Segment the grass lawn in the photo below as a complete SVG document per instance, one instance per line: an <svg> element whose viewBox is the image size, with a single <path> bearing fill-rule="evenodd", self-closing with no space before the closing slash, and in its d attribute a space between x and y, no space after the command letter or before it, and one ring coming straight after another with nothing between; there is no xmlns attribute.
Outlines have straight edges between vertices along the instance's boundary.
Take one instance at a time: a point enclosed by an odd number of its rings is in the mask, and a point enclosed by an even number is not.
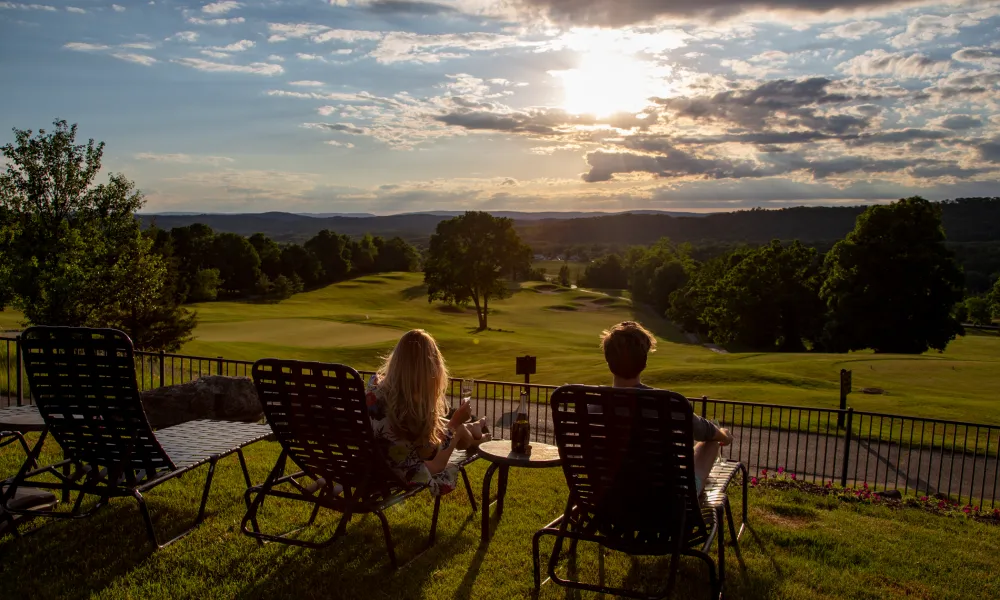
<svg viewBox="0 0 1000 600"><path fill-rule="evenodd" d="M532 586L530 559L531 535L561 511L567 493L560 470L513 470L503 519L488 547L480 548L478 515L473 516L461 488L442 501L437 546L394 574L388 571L379 523L374 517L356 518L346 537L327 550L315 551L274 544L259 546L237 530L243 513L242 478L234 456L219 464L206 522L190 536L160 552L151 552L134 501L119 498L90 520L48 522L23 539L0 539L0 597L41 599L226 598L530 598ZM1000 597L1000 570L995 567L1000 550L1000 529L959 518L933 516L916 510L849 504L799 493L756 489L751 491L750 516L764 543L763 549L748 536L742 541L748 572L741 576L733 553L727 552L728 599L872 599L895 598L958 599ZM159 532L177 531L196 514L205 467L180 480L172 481L147 494ZM401 561L416 555L426 538L433 504L426 493L387 511ZM652 590L663 583L666 560L649 558L633 559L610 551L604 555L605 582L613 585L625 582ZM676 598L707 598L707 581L700 563L686 558ZM277 444L260 442L247 450L253 481L262 481L277 455ZM264 511L278 527L289 528L307 518L306 511L274 502ZM598 575L597 548L581 543L577 566L579 575L594 582ZM321 514L317 525L305 533L315 540L331 535L336 522L333 514ZM23 455L10 447L0 452L0 475L14 472ZM541 599L575 597L550 582L543 587ZM485 464L481 460L469 469L474 488L481 484ZM46 446L47 459L54 459L57 448L51 443ZM584 592L578 598L598 598Z"/></svg>
<svg viewBox="0 0 1000 600"><path fill-rule="evenodd" d="M194 305L200 320L195 339L182 349L184 354L251 360L269 356L342 362L360 369L373 369L405 330L424 327L438 339L454 375L483 379L515 380L514 358L527 353L538 357L538 373L531 381L550 384L610 382L598 344L600 331L623 319L639 319L657 335L660 343L643 377L648 384L674 389L689 396L833 408L838 405L839 370L853 369L855 392L848 400L855 409L938 418L1000 424L995 390L1000 389L1000 335L975 331L953 342L945 353L931 352L921 356L877 355L867 352L840 355L737 352L722 355L688 341L671 323L645 310L636 308L622 295L567 289L544 283L523 283L510 299L491 303L490 331L476 332L475 310L428 303L421 273L399 273L365 277L297 295L279 304L219 302ZM0 311L0 325L16 326L18 314ZM888 395L861 395L863 386L886 389Z"/></svg>

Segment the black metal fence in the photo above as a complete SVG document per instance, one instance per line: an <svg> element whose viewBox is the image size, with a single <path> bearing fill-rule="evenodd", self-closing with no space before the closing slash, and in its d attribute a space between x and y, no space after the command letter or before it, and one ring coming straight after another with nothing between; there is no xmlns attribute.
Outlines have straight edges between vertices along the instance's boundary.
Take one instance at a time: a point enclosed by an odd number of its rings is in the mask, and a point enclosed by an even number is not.
<svg viewBox="0 0 1000 600"><path fill-rule="evenodd" d="M868 486L873 490L898 490L905 494L938 495L986 509L1000 506L1000 426L858 411L741 402L704 398L690 398L696 413L731 430L736 442L722 451L725 457L743 462L752 473L781 468L801 480L823 484ZM528 391L527 410L535 442L552 443L553 437L548 398L557 386L476 380L472 395L473 414L487 419L495 438L508 438L522 390ZM143 390L189 382L207 375L250 376L253 362L247 361L163 353L136 352L137 377ZM29 404L31 400L17 355L17 341L0 339L0 406L18 404ZM461 379L451 379L448 400L454 408L461 398ZM367 379L373 373L361 372Z"/></svg>

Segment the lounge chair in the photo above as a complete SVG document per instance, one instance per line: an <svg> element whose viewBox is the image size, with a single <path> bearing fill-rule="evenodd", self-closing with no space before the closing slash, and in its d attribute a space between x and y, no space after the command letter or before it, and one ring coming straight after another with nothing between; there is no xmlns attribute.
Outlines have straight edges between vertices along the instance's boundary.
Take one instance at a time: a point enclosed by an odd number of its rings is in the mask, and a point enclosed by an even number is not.
<svg viewBox="0 0 1000 600"><path fill-rule="evenodd" d="M131 340L118 330L57 327L31 327L22 334L23 361L32 394L48 431L61 447L65 460L42 468L33 468L41 448L39 443L15 477L6 481L1 505L12 514L61 518L79 518L91 515L114 497L132 497L137 501L151 542L159 549L190 533L202 521L217 461L235 452L238 456L248 488L251 483L241 448L270 436L270 429L262 424L204 420L196 420L153 432L143 410L136 378ZM207 463L209 467L197 518L188 530L160 545L142 493ZM22 506L14 499L25 488L49 489L78 494L70 511L43 511ZM82 511L83 499L88 496L98 497L96 504Z"/></svg>
<svg viewBox="0 0 1000 600"><path fill-rule="evenodd" d="M51 510L58 502L57 497L50 492L31 488L21 488L11 497L11 504L17 508L34 510L39 512ZM9 513L0 506L0 538L9 532L16 537L19 536L18 528L29 516ZM30 460L31 450L21 431L0 431L0 448L19 442L26 455L26 460ZM5 485L0 484L0 497L8 490ZM0 409L1 412L10 409Z"/></svg>
<svg viewBox="0 0 1000 600"><path fill-rule="evenodd" d="M726 517L736 553L742 566L738 540L746 524L747 471L739 462L717 462L700 498L695 488L691 405L682 395L664 390L648 390L572 385L558 388L550 399L555 438L570 493L564 514L536 533L532 541L535 590L541 587L539 545L542 536L556 537L547 572L554 583L569 587L636 598L665 597L674 587L681 554L697 557L707 564L713 598L720 598L725 577L724 522ZM595 542L604 547L633 555L672 556L665 594L656 596L560 578L555 571L564 540L569 538L571 554L580 540ZM736 473L743 473L743 527L736 533L726 489ZM708 550L718 537L718 573Z"/></svg>
<svg viewBox="0 0 1000 600"><path fill-rule="evenodd" d="M254 364L252 374L267 420L283 450L265 482L246 491L248 510L242 522L243 532L261 542L270 541L312 548L328 547L345 534L347 525L355 514L374 513L381 522L392 569L398 566L388 522L384 510L429 488L425 485L408 487L389 469L382 451L376 442L367 407L363 379L355 369L344 365L263 358ZM290 536L301 528L281 534L262 533L257 518L267 496L306 502L313 505L307 525L313 524L320 507L340 512L342 516L332 536L325 541L311 542ZM455 451L451 462L458 463L474 513L476 504L464 466L475 460L476 455ZM428 547L434 543L440 500L439 496L435 500ZM285 468L290 459L298 471L285 475ZM287 483L284 489L275 489Z"/></svg>

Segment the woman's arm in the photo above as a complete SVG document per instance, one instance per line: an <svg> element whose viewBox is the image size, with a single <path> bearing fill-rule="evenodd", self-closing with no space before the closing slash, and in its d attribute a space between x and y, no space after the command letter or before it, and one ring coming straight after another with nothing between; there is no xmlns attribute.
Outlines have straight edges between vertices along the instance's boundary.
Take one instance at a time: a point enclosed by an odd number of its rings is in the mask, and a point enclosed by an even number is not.
<svg viewBox="0 0 1000 600"><path fill-rule="evenodd" d="M432 475L442 472L446 468L455 449L456 445L453 438L454 432L449 422L446 438L448 442L446 447L438 450L434 457L429 460L425 460L424 463Z"/></svg>

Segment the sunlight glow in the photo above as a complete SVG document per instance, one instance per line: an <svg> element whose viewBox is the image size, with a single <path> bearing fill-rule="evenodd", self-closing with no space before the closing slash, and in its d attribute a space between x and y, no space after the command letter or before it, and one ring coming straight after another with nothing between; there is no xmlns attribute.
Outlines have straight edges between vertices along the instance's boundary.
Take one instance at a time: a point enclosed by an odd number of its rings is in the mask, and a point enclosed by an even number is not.
<svg viewBox="0 0 1000 600"><path fill-rule="evenodd" d="M586 114L598 117L607 117L617 113L639 113L649 104L649 98L663 93L662 79L658 82L662 69L644 61L640 61L630 56L613 52L592 52L584 55L578 68L551 73L562 80L564 95L563 106L570 114Z"/></svg>

